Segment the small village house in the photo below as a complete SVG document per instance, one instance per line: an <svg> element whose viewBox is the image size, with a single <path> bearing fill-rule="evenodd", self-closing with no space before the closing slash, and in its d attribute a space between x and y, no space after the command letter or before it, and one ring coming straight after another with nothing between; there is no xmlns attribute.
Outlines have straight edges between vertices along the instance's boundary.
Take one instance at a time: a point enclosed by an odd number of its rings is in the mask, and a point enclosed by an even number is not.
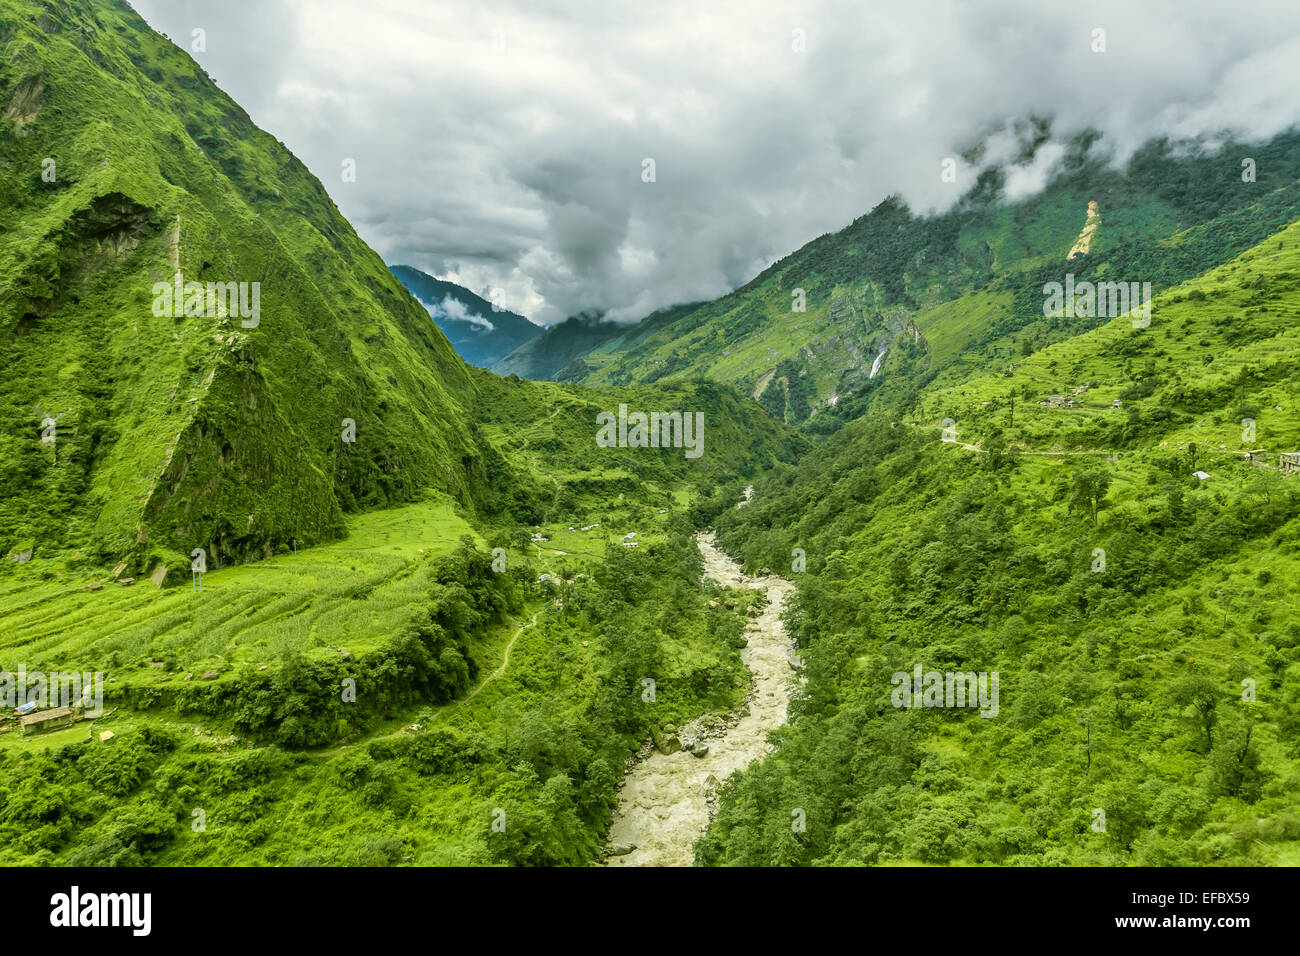
<svg viewBox="0 0 1300 956"><path fill-rule="evenodd" d="M49 732L67 727L83 718L81 708L59 707L33 713L22 717L20 721L20 734L24 736L31 736Z"/></svg>

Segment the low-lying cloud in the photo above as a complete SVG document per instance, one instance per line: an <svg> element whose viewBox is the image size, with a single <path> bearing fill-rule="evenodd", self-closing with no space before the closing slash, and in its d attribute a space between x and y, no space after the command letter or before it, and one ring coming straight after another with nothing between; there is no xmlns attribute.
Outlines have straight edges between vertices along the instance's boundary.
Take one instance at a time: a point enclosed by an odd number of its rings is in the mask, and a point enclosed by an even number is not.
<svg viewBox="0 0 1300 956"><path fill-rule="evenodd" d="M466 304L448 294L440 303L422 303L432 318L464 322L475 326L484 331L492 331L496 326L487 318L470 311Z"/></svg>

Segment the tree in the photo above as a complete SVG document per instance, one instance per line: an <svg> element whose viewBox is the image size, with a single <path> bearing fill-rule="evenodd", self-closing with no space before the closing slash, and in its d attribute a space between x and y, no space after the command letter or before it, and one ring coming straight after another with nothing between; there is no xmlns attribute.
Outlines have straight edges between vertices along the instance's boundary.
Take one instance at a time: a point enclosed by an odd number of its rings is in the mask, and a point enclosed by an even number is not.
<svg viewBox="0 0 1300 956"><path fill-rule="evenodd" d="M1202 674L1193 674L1185 677L1175 685L1172 692L1175 700L1184 704L1187 712L1196 728L1205 734L1207 745L1207 754L1214 746L1213 731L1217 721L1218 688L1210 679Z"/></svg>
<svg viewBox="0 0 1300 956"><path fill-rule="evenodd" d="M1213 786L1218 792L1243 799L1250 804L1259 798L1263 782L1263 773L1260 766L1260 755L1253 742L1253 728L1258 715L1243 703L1241 714L1232 714L1218 742L1209 753L1209 761L1213 775Z"/></svg>
<svg viewBox="0 0 1300 956"><path fill-rule="evenodd" d="M1094 525L1098 523L1099 510L1103 507L1103 500L1110 486L1111 477L1108 472L1099 469L1086 471L1076 476L1069 493L1069 508L1071 513L1082 512L1089 515Z"/></svg>
<svg viewBox="0 0 1300 956"><path fill-rule="evenodd" d="M1090 708L1086 708L1077 719L1078 723L1085 729L1085 744L1086 762L1085 775L1090 773L1094 749L1093 733L1095 721L1094 711Z"/></svg>

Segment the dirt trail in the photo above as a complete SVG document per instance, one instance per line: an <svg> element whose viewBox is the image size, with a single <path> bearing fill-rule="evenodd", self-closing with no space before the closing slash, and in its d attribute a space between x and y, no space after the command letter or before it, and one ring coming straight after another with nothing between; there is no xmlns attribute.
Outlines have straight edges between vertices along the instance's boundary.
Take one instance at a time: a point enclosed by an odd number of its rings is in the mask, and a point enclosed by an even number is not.
<svg viewBox="0 0 1300 956"><path fill-rule="evenodd" d="M712 531L697 535L704 561L704 576L731 587L763 590L768 600L759 617L751 620L745 634L749 645L741 651L742 661L755 677L746 704L723 720L696 720L676 731L686 749L694 739L708 748L705 756L695 756L687 749L666 755L650 748L624 779L608 840L610 852L636 848L605 859L605 866L690 866L693 861L692 844L708 826L720 782L765 754L766 733L785 722L792 685L794 647L779 619L792 582L773 575L749 576L715 545Z"/></svg>
<svg viewBox="0 0 1300 956"><path fill-rule="evenodd" d="M539 612L533 615L529 623L519 627L505 647L502 664L467 695L456 703L465 704L474 697L491 681L501 676L505 671L508 665L510 651L524 630L535 626ZM443 705L435 713L440 711L448 705Z"/></svg>
<svg viewBox="0 0 1300 956"><path fill-rule="evenodd" d="M502 664L487 676L465 696L445 703L429 711L426 722L433 720L450 707L465 705L482 690L490 682L501 676L507 668L510 652L524 630L534 627L540 612L536 612L527 624L521 624L505 646ZM419 725L403 725L398 729L376 734L368 738L368 742L396 737L409 732L407 727ZM317 752L322 755L331 755L356 745L355 741L345 743L340 742L331 747Z"/></svg>

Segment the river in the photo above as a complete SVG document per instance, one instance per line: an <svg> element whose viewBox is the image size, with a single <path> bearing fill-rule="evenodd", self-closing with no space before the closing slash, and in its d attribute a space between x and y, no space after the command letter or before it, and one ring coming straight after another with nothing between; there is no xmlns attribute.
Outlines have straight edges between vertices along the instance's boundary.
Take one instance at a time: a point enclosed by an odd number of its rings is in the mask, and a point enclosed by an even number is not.
<svg viewBox="0 0 1300 956"><path fill-rule="evenodd" d="M715 806L718 787L729 775L764 755L767 733L785 722L793 683L795 650L779 618L792 583L775 575L750 576L715 545L712 531L697 536L704 563L704 576L729 587L763 590L767 600L758 617L749 620L746 632L748 646L741 650L741 659L753 677L746 704L723 719L706 717L677 729L684 749L667 755L653 750L636 762L622 784L608 840L606 866L690 866L693 861L692 844L706 830ZM705 756L694 756L687 748L694 739L709 747Z"/></svg>

